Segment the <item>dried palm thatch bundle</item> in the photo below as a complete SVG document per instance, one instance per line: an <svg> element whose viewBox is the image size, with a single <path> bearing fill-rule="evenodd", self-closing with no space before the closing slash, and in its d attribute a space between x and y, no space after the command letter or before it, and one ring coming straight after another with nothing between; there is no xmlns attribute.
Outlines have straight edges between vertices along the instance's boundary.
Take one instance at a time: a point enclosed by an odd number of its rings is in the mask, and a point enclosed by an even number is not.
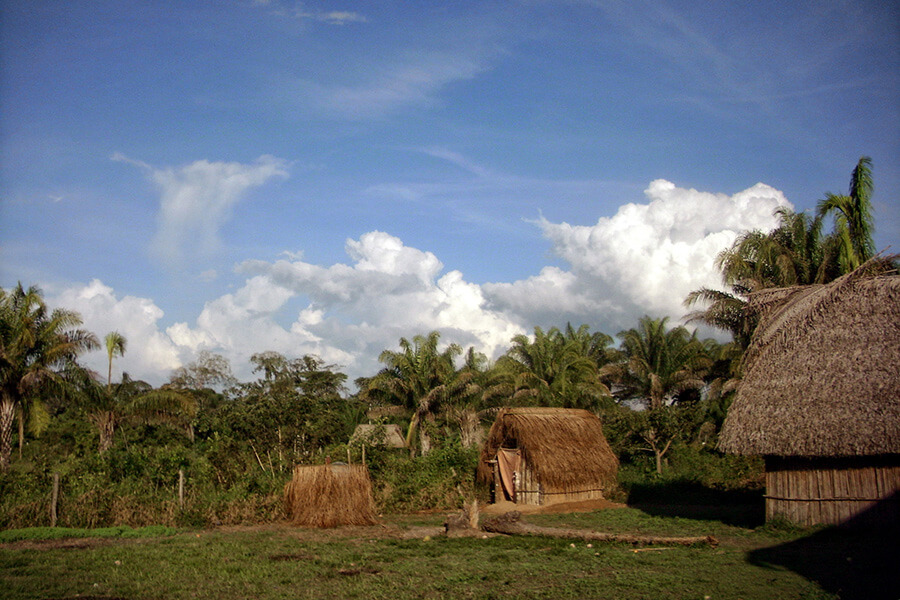
<svg viewBox="0 0 900 600"><path fill-rule="evenodd" d="M361 465L348 465L326 464L314 466L298 466L294 468L292 478L286 485L284 491L284 505L286 514L292 523L296 525L326 528L344 525L371 525L376 523L374 503L370 479L366 468Z"/></svg>

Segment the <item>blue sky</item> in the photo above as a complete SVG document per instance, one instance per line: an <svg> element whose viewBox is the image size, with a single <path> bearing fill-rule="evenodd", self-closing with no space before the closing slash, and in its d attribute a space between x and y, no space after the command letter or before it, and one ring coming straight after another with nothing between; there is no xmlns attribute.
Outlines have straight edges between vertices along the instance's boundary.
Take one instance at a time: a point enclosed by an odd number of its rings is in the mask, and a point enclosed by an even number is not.
<svg viewBox="0 0 900 600"><path fill-rule="evenodd" d="M78 310L98 336L117 329L129 339L129 351L116 367L157 384L203 349L226 355L239 375L250 378L248 357L255 352L316 353L354 377L375 373L378 353L406 337L440 328L443 337L497 356L514 334L571 322L614 334L646 314L680 319L685 292L719 282L711 261L741 230L773 227L776 206L810 211L825 192L845 193L851 169L863 154L873 157L877 247L900 249L900 9L895 2L742 3L624 2L147 2L4 2L0 6L0 285L38 284L52 303ZM98 352L87 360L98 369L105 358Z"/></svg>

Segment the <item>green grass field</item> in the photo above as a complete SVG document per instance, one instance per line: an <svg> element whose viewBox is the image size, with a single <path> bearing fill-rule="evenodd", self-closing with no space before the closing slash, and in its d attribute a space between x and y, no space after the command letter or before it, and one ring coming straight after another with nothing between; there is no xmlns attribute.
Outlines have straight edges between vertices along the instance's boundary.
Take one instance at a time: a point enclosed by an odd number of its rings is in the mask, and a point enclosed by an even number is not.
<svg viewBox="0 0 900 600"><path fill-rule="evenodd" d="M633 547L623 544L607 544L535 537L446 538L435 534L445 514L385 518L382 526L313 531L281 525L177 532L162 528L139 530L110 528L103 533L69 530L60 534L50 529L9 531L0 534L0 597L14 599L82 598L167 599L210 598L383 598L393 600L412 598L602 598L631 599L811 599L896 596L895 580L871 581L889 575L887 565L853 565L855 551L860 564L873 559L866 552L871 540L848 539L806 550L811 572L788 559L804 554L803 543L828 533L764 527L752 528L716 520L653 515L633 507L584 513L526 516L534 524L660 535L715 535L720 541L719 547ZM819 576L825 586L809 575L817 564L823 573L850 566L843 583Z"/></svg>

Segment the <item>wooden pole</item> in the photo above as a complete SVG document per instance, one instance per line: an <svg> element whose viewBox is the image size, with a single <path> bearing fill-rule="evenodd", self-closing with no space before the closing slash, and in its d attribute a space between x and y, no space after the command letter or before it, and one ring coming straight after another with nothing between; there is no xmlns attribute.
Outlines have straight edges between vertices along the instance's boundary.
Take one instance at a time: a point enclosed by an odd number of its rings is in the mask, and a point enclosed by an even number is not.
<svg viewBox="0 0 900 600"><path fill-rule="evenodd" d="M361 447L361 461L363 466L365 467L366 465L366 445L364 442Z"/></svg>
<svg viewBox="0 0 900 600"><path fill-rule="evenodd" d="M59 493L59 473L53 473L52 490L50 511L51 523L51 527L56 527L58 518L57 509Z"/></svg>
<svg viewBox="0 0 900 600"><path fill-rule="evenodd" d="M351 454L350 447L348 444L347 449L347 465L352 464L351 461Z"/></svg>
<svg viewBox="0 0 900 600"><path fill-rule="evenodd" d="M179 508L183 510L184 504L184 473L183 469L179 469L179 481L178 490Z"/></svg>

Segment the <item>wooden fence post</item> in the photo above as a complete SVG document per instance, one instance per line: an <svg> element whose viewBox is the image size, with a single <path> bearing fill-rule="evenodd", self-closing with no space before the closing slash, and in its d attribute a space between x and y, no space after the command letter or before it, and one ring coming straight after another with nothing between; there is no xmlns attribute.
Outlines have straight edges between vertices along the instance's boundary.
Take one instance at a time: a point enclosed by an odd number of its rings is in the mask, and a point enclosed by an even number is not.
<svg viewBox="0 0 900 600"><path fill-rule="evenodd" d="M57 527L57 509L59 493L59 473L53 473L51 503L50 507L51 527Z"/></svg>
<svg viewBox="0 0 900 600"><path fill-rule="evenodd" d="M178 490L179 508L183 510L184 504L184 470L179 468L179 481Z"/></svg>

